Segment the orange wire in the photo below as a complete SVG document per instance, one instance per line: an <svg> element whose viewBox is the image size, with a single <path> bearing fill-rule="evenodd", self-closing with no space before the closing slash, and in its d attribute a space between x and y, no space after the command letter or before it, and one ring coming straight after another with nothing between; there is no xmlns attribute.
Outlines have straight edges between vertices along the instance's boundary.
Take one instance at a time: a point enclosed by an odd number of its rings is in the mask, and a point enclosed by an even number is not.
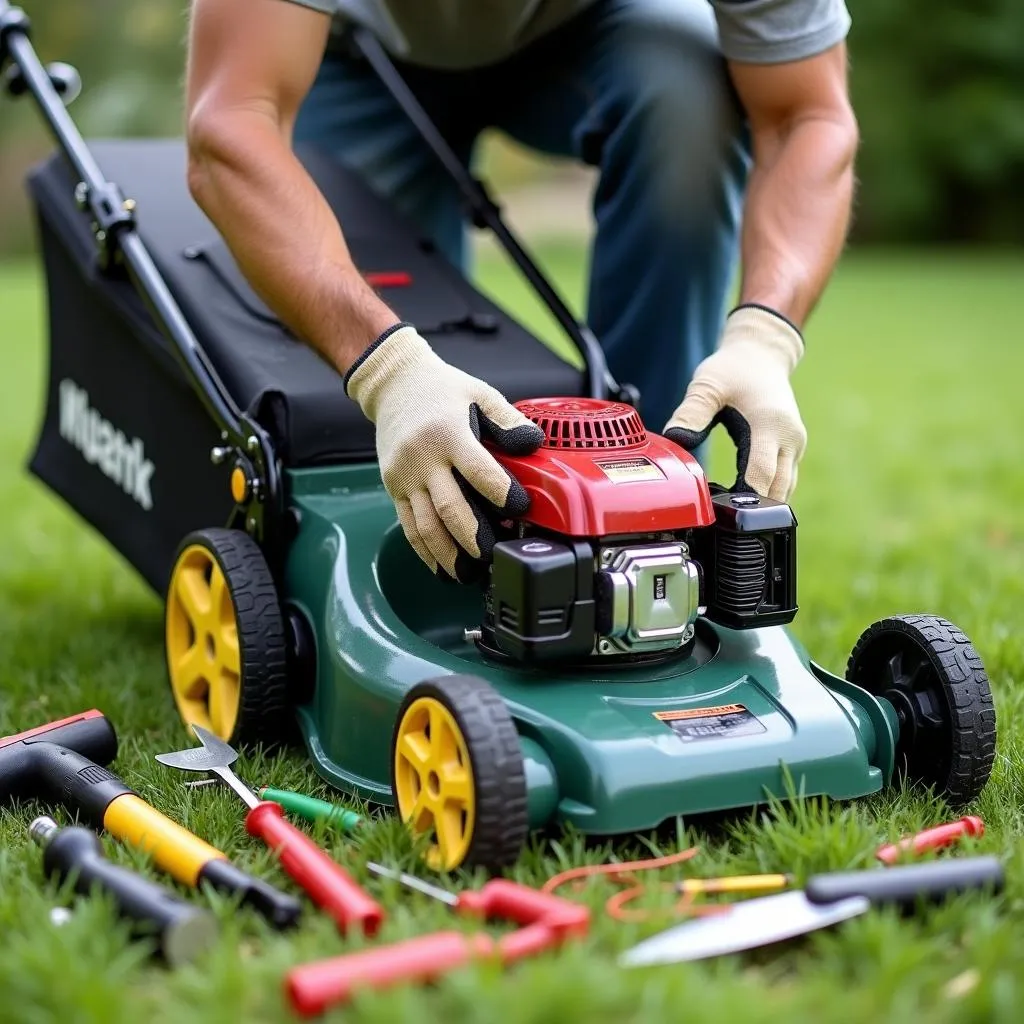
<svg viewBox="0 0 1024 1024"><path fill-rule="evenodd" d="M638 885L614 894L606 901L605 910L612 919L624 922L641 922L661 914L640 910L627 910L624 905L647 891L645 886ZM709 916L729 912L730 906L721 904L697 905L694 902L696 894L692 892L682 892L672 908L667 912L679 915L687 913L693 916ZM666 882L661 884L661 889L679 893L676 883Z"/></svg>
<svg viewBox="0 0 1024 1024"><path fill-rule="evenodd" d="M621 863L586 865L566 870L551 877L542 887L543 892L550 893L570 882L583 883L586 879L596 876L608 876L611 881L622 883L633 883L630 887L615 893L605 902L605 911L613 919L625 922L643 921L655 915L650 912L624 909L624 905L645 892L647 888L634 878L632 872L654 870L689 860L699 852L699 847L692 847L664 857ZM687 913L693 916L705 916L729 911L728 905L695 905L695 893L683 891L672 909L675 914ZM679 891L675 883L662 883L663 888Z"/></svg>
<svg viewBox="0 0 1024 1024"><path fill-rule="evenodd" d="M582 880L595 875L609 875L615 881L625 881L622 876L634 871L658 869L689 860L699 852L699 847L692 847L664 857L621 863L586 865L566 870L551 877L542 888L542 892L549 893L571 881Z"/></svg>

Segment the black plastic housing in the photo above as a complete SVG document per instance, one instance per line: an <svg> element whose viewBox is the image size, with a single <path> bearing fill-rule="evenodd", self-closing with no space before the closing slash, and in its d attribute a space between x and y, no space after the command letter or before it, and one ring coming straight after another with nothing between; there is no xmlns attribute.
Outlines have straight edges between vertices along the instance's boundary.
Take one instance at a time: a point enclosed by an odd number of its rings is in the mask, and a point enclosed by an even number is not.
<svg viewBox="0 0 1024 1024"><path fill-rule="evenodd" d="M111 798L131 790L103 768L117 757L118 743L112 724L103 716L92 713L62 723L31 730L22 738L0 739L0 806L11 800L46 797L63 802L67 799L75 802L65 805L77 810L99 811L99 818ZM76 803L80 799L86 799L87 808Z"/></svg>
<svg viewBox="0 0 1024 1024"><path fill-rule="evenodd" d="M501 541L494 548L490 600L494 643L501 652L523 663L552 661L586 656L592 652L595 632L594 557L592 547L586 542L563 543L538 537Z"/></svg>
<svg viewBox="0 0 1024 1024"><path fill-rule="evenodd" d="M796 520L790 505L752 494L721 493L713 496L715 523L711 527L694 533L692 545L694 556L703 569L704 597L707 618L728 628L747 629L790 623L797 613Z"/></svg>

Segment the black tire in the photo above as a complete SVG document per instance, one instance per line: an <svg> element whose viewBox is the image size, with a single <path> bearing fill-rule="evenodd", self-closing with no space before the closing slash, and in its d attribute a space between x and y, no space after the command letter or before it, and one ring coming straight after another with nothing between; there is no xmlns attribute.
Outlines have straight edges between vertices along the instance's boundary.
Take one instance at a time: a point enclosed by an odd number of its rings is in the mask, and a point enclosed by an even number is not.
<svg viewBox="0 0 1024 1024"><path fill-rule="evenodd" d="M171 652L171 619L174 614L174 588L180 565L187 552L201 547L216 564L222 574L233 612L238 642L238 695L236 720L228 735L214 729L226 742L240 749L262 746L270 749L290 741L292 712L289 690L287 632L275 583L262 552L254 540L242 531L222 528L211 528L192 532L180 543L167 589L165 611L167 669L173 695L184 722L190 723L177 698Z"/></svg>
<svg viewBox="0 0 1024 1024"><path fill-rule="evenodd" d="M900 724L896 756L898 772L912 781L928 787L954 807L966 805L982 792L991 774L996 748L996 715L989 681L981 659L965 633L946 619L924 615L902 615L879 620L864 631L850 655L846 679L873 694L887 698L895 708Z"/></svg>
<svg viewBox="0 0 1024 1024"><path fill-rule="evenodd" d="M517 730L504 700L484 679L469 675L451 675L422 682L411 688L399 708L392 739L392 786L398 813L403 816L397 777L398 744L408 712L422 698L429 698L442 704L455 720L467 748L474 798L474 820L467 852L457 863L446 865L438 870L481 867L489 871L497 871L512 864L518 859L528 834L527 793L525 770Z"/></svg>

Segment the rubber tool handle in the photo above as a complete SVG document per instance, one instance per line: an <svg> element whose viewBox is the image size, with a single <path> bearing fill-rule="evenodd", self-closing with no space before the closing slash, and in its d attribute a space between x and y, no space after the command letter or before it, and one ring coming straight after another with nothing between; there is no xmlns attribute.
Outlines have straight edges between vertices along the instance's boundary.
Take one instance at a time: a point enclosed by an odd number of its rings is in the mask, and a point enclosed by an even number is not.
<svg viewBox="0 0 1024 1024"><path fill-rule="evenodd" d="M278 854L282 867L303 889L317 905L332 915L344 935L352 925L360 925L365 935L375 935L384 919L383 909L364 892L336 862L309 837L284 818L284 809L277 803L263 801L248 812L244 823L249 834L260 838Z"/></svg>
<svg viewBox="0 0 1024 1024"><path fill-rule="evenodd" d="M876 854L876 858L886 864L893 864L905 851L915 855L949 846L966 836L979 837L984 834L984 824L981 818L974 816L966 816L957 821L930 828L898 842L880 847Z"/></svg>
<svg viewBox="0 0 1024 1024"><path fill-rule="evenodd" d="M224 854L163 814L131 792L115 798L107 808L103 820L103 828L130 845L149 854L157 866L183 884L194 888L204 881L218 890L239 897L242 905L250 907L266 918L275 928L283 929L294 925L301 916L302 904L294 897L277 889L265 882L246 874L229 862Z"/></svg>
<svg viewBox="0 0 1024 1024"><path fill-rule="evenodd" d="M201 881L210 884L213 888L239 898L242 906L247 906L260 914L277 930L289 929L297 924L302 916L303 906L299 900L290 894L281 891L261 879L249 875L223 857L208 862L201 874Z"/></svg>
<svg viewBox="0 0 1024 1024"><path fill-rule="evenodd" d="M354 812L335 804L294 792L272 788L264 787L257 792L261 799L280 804L285 810L298 815L311 822L323 821L340 827L345 831L351 831L362 824L362 818Z"/></svg>
<svg viewBox="0 0 1024 1024"><path fill-rule="evenodd" d="M95 827L100 827L106 807L115 797L131 792L130 787L106 769L78 751L44 740L33 739L0 750L0 771L5 774L0 780L0 795L33 796L60 804Z"/></svg>
<svg viewBox="0 0 1024 1024"><path fill-rule="evenodd" d="M511 921L522 926L543 925L558 939L571 935L584 935L589 928L590 912L587 907L536 889L504 879L493 879L477 891L469 890L459 893L455 906L458 911L488 918L499 918Z"/></svg>
<svg viewBox="0 0 1024 1024"><path fill-rule="evenodd" d="M198 886L201 871L209 861L225 855L172 820L134 794L128 793L119 796L110 803L102 819L102 825L108 832L132 846L150 855L157 866L183 884L192 887Z"/></svg>
<svg viewBox="0 0 1024 1024"><path fill-rule="evenodd" d="M60 830L50 837L43 855L44 872L62 883L72 877L75 892L88 896L95 887L110 895L120 915L135 923L137 935L156 938L158 952L172 965L193 961L210 948L217 937L216 921L211 914L182 900L168 890L132 872L105 859L99 838L91 831L80 826Z"/></svg>
<svg viewBox="0 0 1024 1024"><path fill-rule="evenodd" d="M443 973L460 967L475 959L492 955L494 948L492 940L484 934L469 935L456 931L444 931L295 967L285 975L285 990L293 1010L305 1016L314 1016L331 1007L348 1001L358 988L381 990L401 983L430 981Z"/></svg>
<svg viewBox="0 0 1024 1024"><path fill-rule="evenodd" d="M970 890L988 888L995 892L1002 890L1005 875L1001 862L996 857L974 857L937 861L924 864L893 867L881 870L826 874L810 877L805 888L805 895L810 902L818 904L830 903L847 898L860 896L877 905L889 904L909 909L920 900L937 902L949 895Z"/></svg>

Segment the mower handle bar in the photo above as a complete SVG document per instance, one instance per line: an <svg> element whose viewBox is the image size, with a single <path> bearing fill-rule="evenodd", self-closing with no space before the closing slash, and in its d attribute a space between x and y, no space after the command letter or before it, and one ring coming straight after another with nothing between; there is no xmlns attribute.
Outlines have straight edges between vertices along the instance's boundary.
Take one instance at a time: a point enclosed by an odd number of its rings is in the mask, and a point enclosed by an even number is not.
<svg viewBox="0 0 1024 1024"><path fill-rule="evenodd" d="M117 234L117 245L126 266L152 307L158 321L165 329L191 377L200 379L206 386L198 389L210 414L222 429L241 434L241 414L191 330L141 239L134 230L133 203L122 195L116 185L107 181L84 141L28 38L28 19L7 0L0 0L0 65L6 57L16 65L64 154L81 183L79 194L89 205L101 228ZM109 235L97 241L114 244Z"/></svg>
<svg viewBox="0 0 1024 1024"><path fill-rule="evenodd" d="M590 328L575 317L564 300L534 262L504 221L497 206L481 181L472 175L450 146L404 80L379 40L368 30L361 27L350 27L350 38L456 184L473 215L476 226L489 228L560 325L579 353L585 365L589 397L603 399L609 397L624 398L626 390L619 385L608 368L603 350Z"/></svg>
<svg viewBox="0 0 1024 1024"><path fill-rule="evenodd" d="M237 406L196 337L136 229L135 202L125 197L117 185L107 180L70 115L47 69L43 66L29 38L30 22L24 11L5 0L0 0L0 69L11 60L40 109L51 132L78 179L75 196L79 207L90 212L100 268L107 272L117 259L121 262L185 372L186 378L221 434L221 440L242 452L264 484L258 499L254 498L247 511L236 507L231 518L242 512L258 541L269 541L272 532L267 520L276 515L280 489L273 449L266 432Z"/></svg>

